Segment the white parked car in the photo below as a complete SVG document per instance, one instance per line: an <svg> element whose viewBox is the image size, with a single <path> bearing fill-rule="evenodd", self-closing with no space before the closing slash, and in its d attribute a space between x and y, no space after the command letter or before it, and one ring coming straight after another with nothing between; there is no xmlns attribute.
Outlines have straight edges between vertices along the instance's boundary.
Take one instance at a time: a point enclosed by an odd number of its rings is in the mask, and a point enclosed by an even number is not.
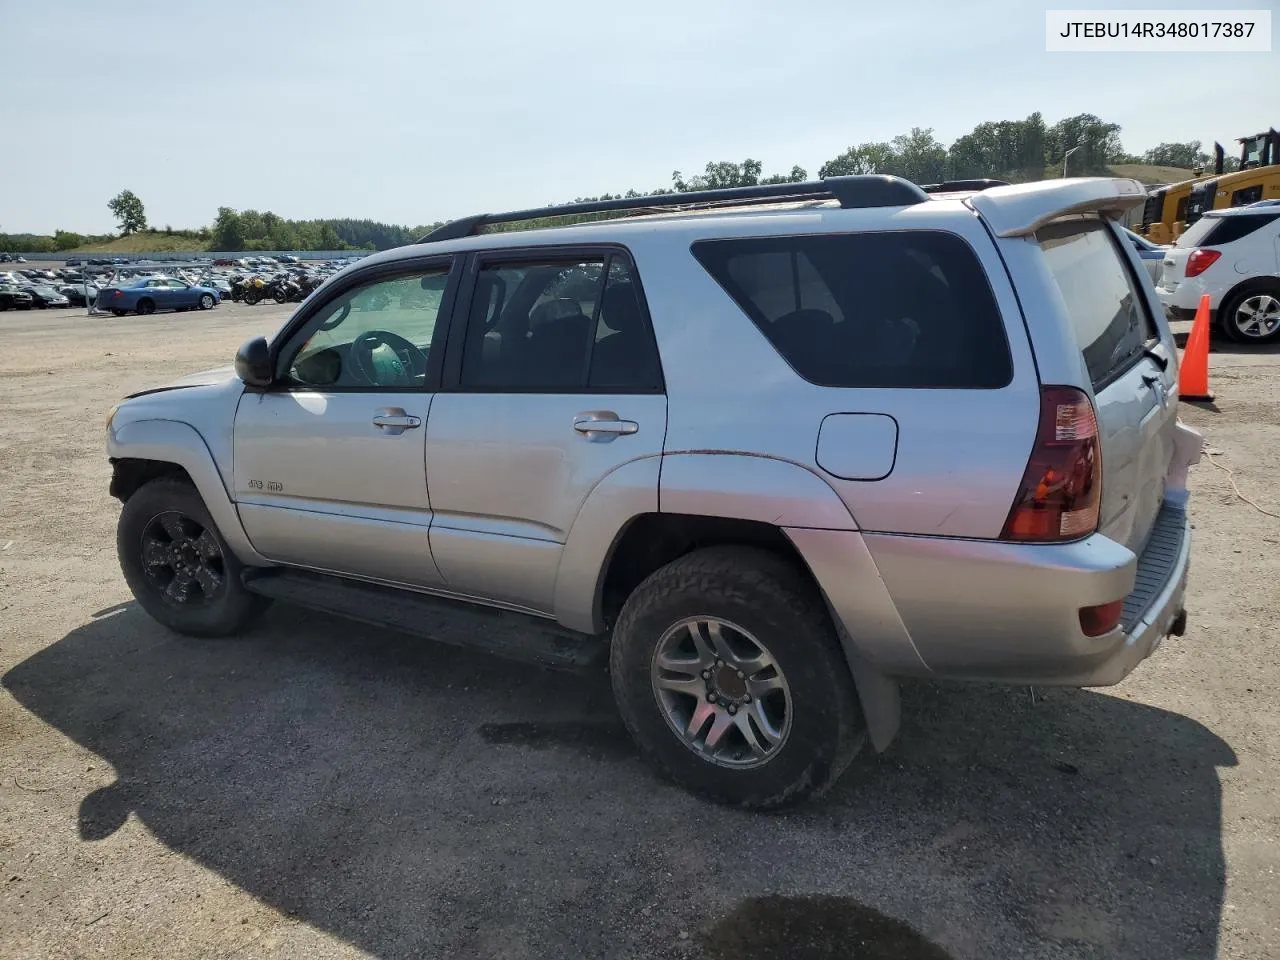
<svg viewBox="0 0 1280 960"><path fill-rule="evenodd" d="M1208 293L1215 321L1233 341L1263 344L1280 338L1280 207L1249 207L1208 211L1167 250L1156 292L1172 319L1192 319L1202 296Z"/></svg>

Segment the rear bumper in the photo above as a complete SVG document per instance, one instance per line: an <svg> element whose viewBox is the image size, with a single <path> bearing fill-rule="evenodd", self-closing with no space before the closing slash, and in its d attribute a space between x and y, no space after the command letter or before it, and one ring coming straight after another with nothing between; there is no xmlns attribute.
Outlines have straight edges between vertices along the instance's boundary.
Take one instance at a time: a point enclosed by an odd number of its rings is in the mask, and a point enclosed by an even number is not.
<svg viewBox="0 0 1280 960"><path fill-rule="evenodd" d="M865 539L912 643L931 676L1062 686L1100 686L1119 683L1177 626L1181 630L1191 542L1185 491L1171 491L1141 556L1099 534L1064 546L868 535ZM1080 629L1079 609L1112 601L1126 597L1121 626L1102 636L1088 637Z"/></svg>

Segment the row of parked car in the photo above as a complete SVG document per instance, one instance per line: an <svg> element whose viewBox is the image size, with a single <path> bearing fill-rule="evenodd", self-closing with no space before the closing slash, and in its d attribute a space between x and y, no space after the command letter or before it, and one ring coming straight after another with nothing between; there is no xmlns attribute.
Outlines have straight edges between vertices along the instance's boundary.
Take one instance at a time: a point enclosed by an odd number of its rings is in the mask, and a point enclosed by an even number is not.
<svg viewBox="0 0 1280 960"><path fill-rule="evenodd" d="M86 306L85 275L77 270L66 268L56 269L25 268L0 272L0 310L80 306ZM89 287L90 303L97 289ZM15 262L13 257L7 254L8 262Z"/></svg>
<svg viewBox="0 0 1280 960"><path fill-rule="evenodd" d="M66 267L26 267L0 272L0 310L87 306L119 316L130 313L145 314L168 310L211 309L224 299L240 299L245 289L285 291L274 298L280 303L299 299L333 273L350 263L351 258L303 263L296 257L282 256L215 260L202 258L163 265L138 260L121 265L97 258L84 261L68 259ZM245 298L255 303L263 296Z"/></svg>

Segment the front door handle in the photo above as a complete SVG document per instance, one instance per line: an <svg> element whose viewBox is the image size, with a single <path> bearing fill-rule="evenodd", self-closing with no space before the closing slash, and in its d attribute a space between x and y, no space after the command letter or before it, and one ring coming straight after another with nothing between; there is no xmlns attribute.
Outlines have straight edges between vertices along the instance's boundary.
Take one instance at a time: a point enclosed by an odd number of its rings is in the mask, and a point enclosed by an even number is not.
<svg viewBox="0 0 1280 960"><path fill-rule="evenodd" d="M580 414L573 419L573 429L582 434L589 440L600 442L612 441L618 436L638 433L639 424L634 421L619 419L615 413L606 411Z"/></svg>
<svg viewBox="0 0 1280 960"><path fill-rule="evenodd" d="M413 429L421 426L421 418L409 415L401 408L387 408L378 412L372 419L372 424L380 430L390 435L399 435L407 429Z"/></svg>

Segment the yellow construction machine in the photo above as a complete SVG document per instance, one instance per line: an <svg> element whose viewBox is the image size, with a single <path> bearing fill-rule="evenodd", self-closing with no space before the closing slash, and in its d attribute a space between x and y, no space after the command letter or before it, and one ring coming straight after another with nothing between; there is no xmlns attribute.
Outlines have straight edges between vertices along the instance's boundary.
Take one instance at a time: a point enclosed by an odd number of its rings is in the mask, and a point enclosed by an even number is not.
<svg viewBox="0 0 1280 960"><path fill-rule="evenodd" d="M1280 134L1273 128L1268 131L1239 139L1241 147L1239 170L1224 174L1224 151L1220 144L1215 144L1214 174L1197 176L1185 181L1152 189L1148 194L1139 231L1154 243L1171 243L1207 210L1247 205L1259 201L1280 198Z"/></svg>

